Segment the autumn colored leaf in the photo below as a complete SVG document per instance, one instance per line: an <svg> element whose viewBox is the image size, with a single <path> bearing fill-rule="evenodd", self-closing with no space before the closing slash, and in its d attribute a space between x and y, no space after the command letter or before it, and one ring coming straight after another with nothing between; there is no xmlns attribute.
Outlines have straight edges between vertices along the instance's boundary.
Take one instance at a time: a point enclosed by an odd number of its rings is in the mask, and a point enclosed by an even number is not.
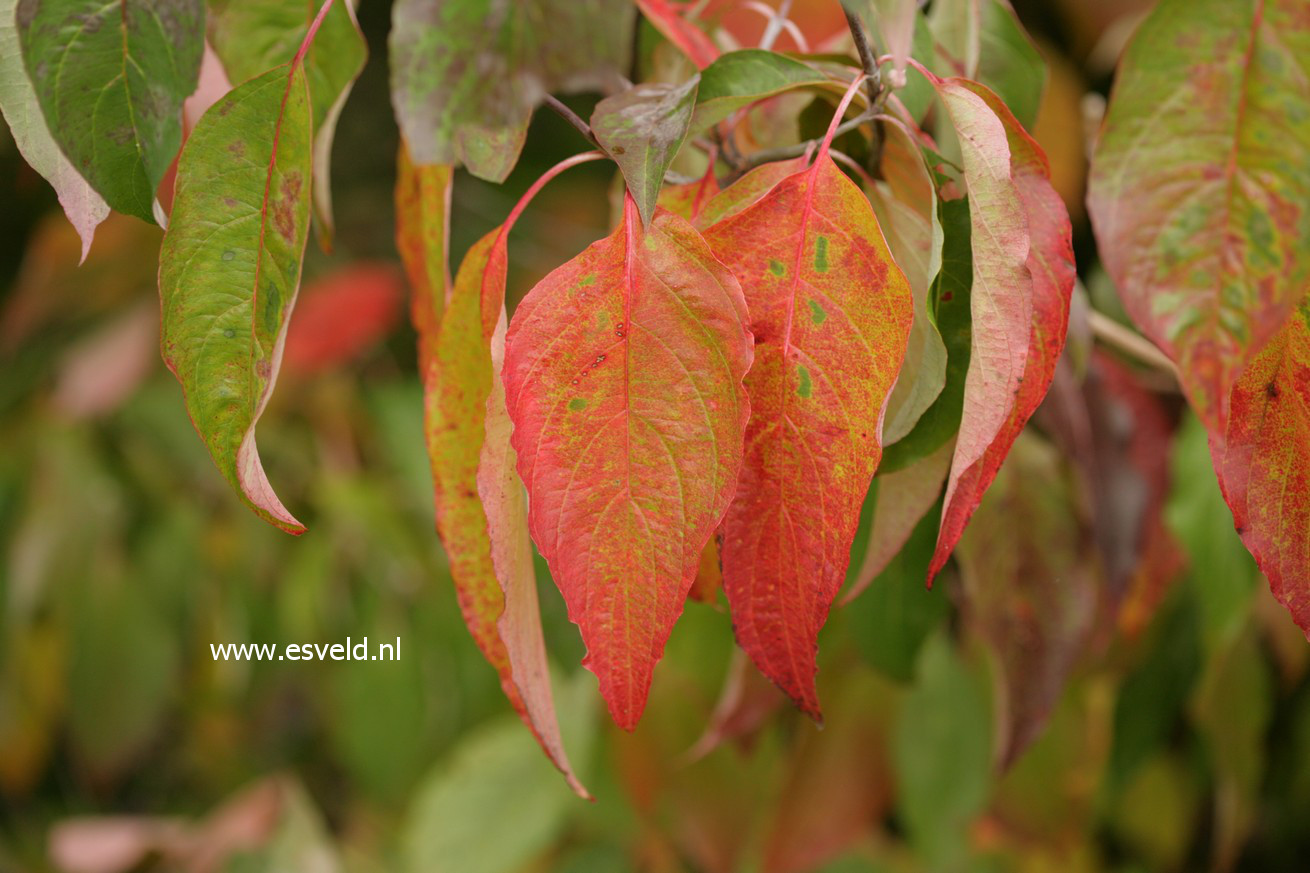
<svg viewBox="0 0 1310 873"><path fill-rule="evenodd" d="M973 348L965 391L965 414L948 485L936 552L929 579L940 570L1024 425L1040 404L1051 384L1067 331L1074 272L1070 222L1064 204L1052 186L1045 154L994 94L981 85L963 80L942 80L936 84L962 136L974 229ZM1006 410L1006 418L985 438L979 408L985 404ZM983 174L981 161L992 161L1006 155L1012 171L1004 181ZM990 119L1000 123L1006 143L989 140L985 148L977 148L985 131L994 132ZM1012 254L1023 250L1026 263L1016 271ZM1013 209L1017 202L1021 214L1002 214L1001 209ZM988 193L996 196L993 207L987 207ZM1016 336L1022 323L1023 340Z"/></svg>
<svg viewBox="0 0 1310 873"><path fill-rule="evenodd" d="M285 509L266 478L255 442L255 427L274 385L281 362L288 318L296 298L309 221L312 135L308 90L301 55L293 60L235 88L208 111L189 138L180 159L171 219L160 256L163 357L182 385L190 417L222 473L260 517L293 534L305 528Z"/></svg>
<svg viewBox="0 0 1310 873"><path fill-rule="evenodd" d="M598 142L614 159L623 174L629 192L635 201L644 226L650 224L664 180L664 175L687 135L699 83L697 76L678 86L658 83L640 84L600 101L591 115L590 126Z"/></svg>
<svg viewBox="0 0 1310 873"><path fill-rule="evenodd" d="M702 211L713 197L719 193L720 189L715 173L715 161L711 160L701 178L690 183L665 185L661 190L657 202L658 206L680 216L693 224L697 221Z"/></svg>
<svg viewBox="0 0 1310 873"><path fill-rule="evenodd" d="M711 604L716 603L722 587L722 571L717 540L712 537L702 551L695 580L688 594L689 598L702 603Z"/></svg>
<svg viewBox="0 0 1310 873"><path fill-rule="evenodd" d="M1302 205L1310 201L1310 177L1292 156L1310 151L1310 117L1302 110L1310 96L1310 24L1300 0L1163 0L1138 30L1123 57L1092 164L1088 204L1103 261L1135 323L1178 364L1185 391L1200 419L1216 434L1225 431L1229 395L1243 369L1280 329L1310 286L1310 233Z"/></svg>
<svg viewBox="0 0 1310 873"><path fill-rule="evenodd" d="M661 211L643 236L635 203L629 196L617 231L546 277L520 303L506 340L505 384L519 471L529 491L531 535L547 562L589 650L584 664L597 675L614 720L628 730L636 725L645 703L653 669L695 578L702 550L725 512L738 476L749 405L741 382L752 360L746 310L739 285L689 223Z"/></svg>
<svg viewBox="0 0 1310 873"><path fill-rule="evenodd" d="M396 245L407 274L411 290L411 319L419 336L420 348L420 366L425 369L431 353L430 343L436 336L445 307L450 281L448 260L449 238L449 217L453 168L448 165L415 165L403 141L398 150L395 194L396 208Z"/></svg>
<svg viewBox="0 0 1310 873"><path fill-rule="evenodd" d="M50 135L34 90L25 70L15 20L16 0L0 0L0 112L23 159L54 188L62 208L81 238L81 260L85 261L97 226L108 216L109 208L105 201L76 170Z"/></svg>
<svg viewBox="0 0 1310 873"><path fill-rule="evenodd" d="M692 763L708 755L725 742L734 742L744 751L749 751L754 737L786 701L776 686L757 670L742 650L735 648L718 698L701 735L684 756L685 761Z"/></svg>
<svg viewBox="0 0 1310 873"><path fill-rule="evenodd" d="M879 180L866 180L866 191L895 260L909 279L914 301L914 319L901 376L891 394L884 417L883 439L888 445L906 436L942 391L946 379L947 351L930 312L930 290L941 269L944 234L938 217L936 187L918 145L900 121L882 115L877 120L883 132Z"/></svg>
<svg viewBox="0 0 1310 873"><path fill-rule="evenodd" d="M700 131L728 118L732 113L757 101L800 87L830 86L832 81L813 66L774 52L757 49L745 49L724 54L703 70L692 125L692 131Z"/></svg>
<svg viewBox="0 0 1310 873"><path fill-rule="evenodd" d="M522 482L517 475L501 378L505 331L505 297L508 233L529 201L545 183L567 167L602 157L593 151L564 162L546 173L528 192L503 224L483 237L465 255L440 322L430 321L430 307L417 301L415 313L424 362L426 436L433 471L436 518L465 622L485 657L497 671L506 696L578 795L587 796L572 770L560 738L541 628ZM444 260L444 252L434 240L425 257ZM405 228L406 214L401 212L401 240L425 228ZM425 193L444 204L447 194L430 186Z"/></svg>
<svg viewBox="0 0 1310 873"><path fill-rule="evenodd" d="M912 300L907 280L893 261L866 196L836 166L828 152L836 119L812 166L789 175L749 206L705 229L707 242L739 278L747 295L757 359L746 381L753 412L746 435L746 460L723 529L724 586L732 611L737 639L759 667L814 719L821 718L815 685L817 636L845 573L863 499L880 459L882 410L901 366L912 318ZM850 89L836 117L840 117L854 92Z"/></svg>
<svg viewBox="0 0 1310 873"><path fill-rule="evenodd" d="M957 550L966 597L965 616L996 657L997 708L995 757L1000 767L1007 768L1040 732L1093 628L1100 581L1091 533L1082 526L1075 492L1059 456L1050 445L1029 434L1015 443L1012 458L992 487Z"/></svg>
<svg viewBox="0 0 1310 873"><path fill-rule="evenodd" d="M705 32L685 18L669 0L635 0L641 12L660 33L688 57L698 68L704 70L718 58L719 50Z"/></svg>
<svg viewBox="0 0 1310 873"><path fill-rule="evenodd" d="M763 197L780 182L808 166L808 156L793 159L766 163L752 169L724 190L717 192L704 206L696 216L694 222L697 228L702 230L747 208Z"/></svg>
<svg viewBox="0 0 1310 873"><path fill-rule="evenodd" d="M354 83L367 62L367 45L355 19L354 0L333 0L304 59L314 128L313 172L313 205L321 243L328 248L334 232L330 182L331 153L337 120ZM208 30L211 43L231 81L240 82L256 76L292 56L304 37L318 9L314 4L281 2L277 0L218 0L210 3Z"/></svg>
<svg viewBox="0 0 1310 873"><path fill-rule="evenodd" d="M417 164L463 164L473 175L495 182L502 182L518 160L532 112L542 94L558 90L610 90L627 71L634 8L630 0L518 0L509 4L484 0L400 0L394 6L390 41L392 100L402 133Z"/></svg>
<svg viewBox="0 0 1310 873"><path fill-rule="evenodd" d="M1310 455L1310 299L1305 299L1277 335L1256 355L1232 390L1228 428L1222 441L1211 435L1211 449L1225 498L1232 511L1238 533L1266 577L1276 598L1287 608L1299 627L1310 637L1310 472L1305 461Z"/></svg>
<svg viewBox="0 0 1310 873"><path fill-rule="evenodd" d="M156 189L175 158L182 141L182 104L197 86L204 41L205 10L202 0L139 0L109 5L89 0L19 0L16 16L23 56L50 133L74 167L113 209L154 222Z"/></svg>
<svg viewBox="0 0 1310 873"><path fill-rule="evenodd" d="M381 340L394 328L400 314L403 289L400 273L394 266L384 263L358 262L308 284L299 295L296 319L288 330L283 357L284 366L289 373L312 374L352 360Z"/></svg>

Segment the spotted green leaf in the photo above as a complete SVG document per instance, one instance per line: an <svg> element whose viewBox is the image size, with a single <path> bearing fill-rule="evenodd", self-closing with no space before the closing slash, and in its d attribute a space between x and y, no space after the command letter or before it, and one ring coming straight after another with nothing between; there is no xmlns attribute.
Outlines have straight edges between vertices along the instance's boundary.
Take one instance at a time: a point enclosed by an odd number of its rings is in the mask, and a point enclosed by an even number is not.
<svg viewBox="0 0 1310 873"><path fill-rule="evenodd" d="M211 107L194 130L180 157L172 216L161 250L162 349L165 361L181 382L191 418L223 475L260 517L289 532L300 533L305 529L283 506L266 478L255 443L255 427L276 381L289 315L296 299L309 220L312 128L305 69L300 62L278 67L237 87Z"/></svg>
<svg viewBox="0 0 1310 873"><path fill-rule="evenodd" d="M356 22L352 0L334 0L318 30L304 60L314 126L313 201L320 241L328 245L334 228L330 191L330 160L337 119L354 83L367 61L367 46ZM210 41L231 81L241 83L293 58L318 8L316 3L288 3L283 0L211 0L208 30Z"/></svg>
<svg viewBox="0 0 1310 873"><path fill-rule="evenodd" d="M24 60L51 134L75 168L113 209L154 222L156 189L176 155L182 140L182 102L196 89L204 41L204 8L202 0L128 0L107 4L93 0L19 0L16 16Z"/></svg>

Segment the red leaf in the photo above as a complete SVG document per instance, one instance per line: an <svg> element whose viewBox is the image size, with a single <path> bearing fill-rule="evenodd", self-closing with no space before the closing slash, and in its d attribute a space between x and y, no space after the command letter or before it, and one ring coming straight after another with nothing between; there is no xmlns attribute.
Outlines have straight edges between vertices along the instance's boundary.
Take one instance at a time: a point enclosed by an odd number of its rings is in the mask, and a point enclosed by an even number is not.
<svg viewBox="0 0 1310 873"><path fill-rule="evenodd" d="M826 141L812 166L783 179L762 198L705 230L712 249L734 270L747 294L758 355L746 382L753 410L746 436L746 458L735 498L724 522L722 558L725 590L732 610L737 639L759 667L811 717L821 719L815 686L817 635L844 577L862 502L881 455L882 409L902 364L912 317L912 304L907 280L893 261L867 198L832 162Z"/></svg>
<svg viewBox="0 0 1310 873"><path fill-rule="evenodd" d="M627 197L622 222L616 231L546 277L520 303L506 340L505 385L519 471L529 491L530 527L589 649L585 664L596 674L614 721L627 730L635 726L644 708L652 672L694 580L702 551L726 510L741 463L742 437L750 411L742 381L752 359L745 304L737 280L717 261L699 234L681 218L662 210L643 236L634 202Z"/></svg>
<svg viewBox="0 0 1310 873"><path fill-rule="evenodd" d="M464 620L484 656L498 672L506 696L577 794L587 797L565 754L555 713L540 620L522 487L515 470L509 423L499 378L503 353L508 232L530 198L548 181L568 166L601 157L596 152L569 159L546 173L526 194L504 224L479 240L466 254L439 323L434 308L443 295L438 284L445 271L444 227L449 173L429 178L434 185L408 206L426 203L436 211L415 211L401 204L398 230L402 246L409 240L419 241L409 261L427 287L416 287L415 322L420 334L425 388L425 428L433 471L437 523Z"/></svg>
<svg viewBox="0 0 1310 873"><path fill-rule="evenodd" d="M1212 436L1211 447L1220 482L1242 540L1268 579L1274 595L1289 611L1310 640L1310 468L1305 460L1310 456L1310 300L1305 300L1282 329L1251 362L1232 391L1226 439L1221 442Z"/></svg>
<svg viewBox="0 0 1310 873"><path fill-rule="evenodd" d="M666 0L637 0L638 7L656 29L683 52L700 69L707 68L719 55L719 50L706 33L684 18L677 9Z"/></svg>
<svg viewBox="0 0 1310 873"><path fill-rule="evenodd" d="M1016 438L1049 389L1065 341L1074 273L1070 220L1062 200L1051 185L1049 167L1041 149L994 94L983 86L960 78L934 81L962 138L973 228L974 276L971 298L973 344L966 383L963 418L949 480L937 547L929 570L929 581L940 571ZM1023 264L1014 260L1023 253Z"/></svg>
<svg viewBox="0 0 1310 873"><path fill-rule="evenodd" d="M386 336L399 320L402 292L400 272L388 264L363 262L352 265L309 284L301 291L297 306L297 315L289 330L284 351L283 363L289 373L312 374L350 361Z"/></svg>

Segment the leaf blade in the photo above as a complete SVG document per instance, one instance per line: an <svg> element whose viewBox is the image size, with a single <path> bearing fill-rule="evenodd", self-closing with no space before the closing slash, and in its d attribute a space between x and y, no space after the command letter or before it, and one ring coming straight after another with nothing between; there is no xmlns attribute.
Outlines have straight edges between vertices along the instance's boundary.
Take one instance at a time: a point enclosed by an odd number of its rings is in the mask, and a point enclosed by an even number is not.
<svg viewBox="0 0 1310 873"><path fill-rule="evenodd" d="M1298 3L1270 0L1184 2L1165 0L1147 18L1127 48L1093 158L1087 202L1103 260L1137 326L1179 364L1186 394L1208 428L1223 433L1229 393L1242 369L1297 306L1310 278L1303 252L1310 243L1310 233L1297 205L1310 201L1310 181L1283 156L1310 148L1310 122L1296 109L1310 97L1310 27Z"/></svg>
<svg viewBox="0 0 1310 873"><path fill-rule="evenodd" d="M302 65L289 63L236 87L205 114L192 134L180 160L173 212L160 255L161 345L165 361L181 383L192 420L220 470L258 516L290 533L302 533L305 527L286 510L268 482L255 443L255 427L276 381L289 314L294 304L308 229L311 131L308 91ZM254 191L256 203L242 200Z"/></svg>
<svg viewBox="0 0 1310 873"><path fill-rule="evenodd" d="M642 239L635 205L629 197L619 229L546 277L521 302L508 333L504 378L519 472L529 491L531 534L550 568L589 650L584 664L596 674L616 724L630 730L641 716L653 668L696 575L701 552L725 512L741 461L741 439L749 408L741 382L752 359L740 286L689 224L661 211Z"/></svg>

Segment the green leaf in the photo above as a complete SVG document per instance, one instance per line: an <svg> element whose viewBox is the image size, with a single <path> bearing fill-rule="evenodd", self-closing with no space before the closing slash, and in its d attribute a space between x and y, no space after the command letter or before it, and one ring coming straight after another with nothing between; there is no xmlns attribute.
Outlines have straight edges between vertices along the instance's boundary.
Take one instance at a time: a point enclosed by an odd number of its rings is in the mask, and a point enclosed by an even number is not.
<svg viewBox="0 0 1310 873"><path fill-rule="evenodd" d="M541 95L558 89L610 91L627 69L635 6L628 0L398 0L394 6L391 36L392 95L398 121L416 164L464 164L473 175L495 182L503 181L516 162L524 142L528 122Z"/></svg>
<svg viewBox="0 0 1310 873"><path fill-rule="evenodd" d="M517 720L504 718L471 733L419 788L402 832L406 872L419 873L448 870L463 873L515 873L554 843L578 802L541 754L536 742ZM582 672L567 686L560 712L567 741L580 760L589 760L594 734L591 681Z"/></svg>
<svg viewBox="0 0 1310 873"><path fill-rule="evenodd" d="M628 189L637 205L644 228L650 224L666 171L686 138L696 100L698 77L693 77L681 85L641 84L600 101L591 116L590 125L599 143L614 159L623 173Z"/></svg>
<svg viewBox="0 0 1310 873"><path fill-rule="evenodd" d="M1019 21L1007 0L984 0L982 10L981 46L976 78L999 96L1025 129L1031 129L1037 117L1047 82L1047 67L1044 59Z"/></svg>
<svg viewBox="0 0 1310 873"><path fill-rule="evenodd" d="M0 110L20 153L29 165L52 185L65 212L82 240L82 260L86 259L96 227L108 216L109 208L103 199L76 170L50 135L33 87L25 70L15 22L16 0L0 0Z"/></svg>
<svg viewBox="0 0 1310 873"><path fill-rule="evenodd" d="M1310 212L1310 178L1302 158L1310 149L1310 23L1303 0L1161 0L1126 48L1092 164L1087 200L1102 259L1136 325L1178 363L1184 390L1207 428L1222 435L1232 386L1254 356L1280 329L1310 287Z"/></svg>
<svg viewBox="0 0 1310 873"><path fill-rule="evenodd" d="M334 231L330 189L330 157L337 119L354 83L367 61L367 46L356 21L352 0L334 0L323 20L304 59L310 97L314 134L313 167L313 203L321 240L326 247ZM231 81L241 83L293 58L318 10L315 3L288 3L281 0L211 0L208 31L211 43Z"/></svg>
<svg viewBox="0 0 1310 873"><path fill-rule="evenodd" d="M181 104L196 89L204 41L204 8L202 0L126 0L108 5L97 0L19 0L16 16L25 62L50 132L76 169L115 210L154 222L155 192L182 142Z"/></svg>
<svg viewBox="0 0 1310 873"><path fill-rule="evenodd" d="M941 392L946 380L947 351L929 310L931 285L941 271L943 232L938 216L936 188L920 149L901 122L883 115L878 119L884 134L879 180L866 181L865 188L895 260L910 281L914 302L914 317L901 378L897 382L884 410L883 439L888 445L906 436Z"/></svg>
<svg viewBox="0 0 1310 873"><path fill-rule="evenodd" d="M291 533L305 529L282 505L265 476L255 443L255 428L276 380L288 318L297 294L309 221L312 132L308 92L303 64L281 66L235 88L205 114L190 137L179 162L172 217L161 250L162 351L167 364L181 382L191 418L221 472L261 518Z"/></svg>
<svg viewBox="0 0 1310 873"><path fill-rule="evenodd" d="M831 81L818 70L802 62L774 52L757 49L746 49L721 55L701 73L701 83L691 129L699 132L725 119L737 110L759 100L797 88L829 85Z"/></svg>
<svg viewBox="0 0 1310 873"><path fill-rule="evenodd" d="M899 788L897 804L913 845L937 868L968 869L958 865L967 850L966 829L985 805L991 788L991 715L982 681L959 658L944 634L938 634L929 641L920 655L915 686L904 701L892 749Z"/></svg>
<svg viewBox="0 0 1310 873"><path fill-rule="evenodd" d="M966 199L939 202L938 211L943 230L942 266L930 292L936 324L947 350L946 378L942 391L906 437L886 447L880 469L884 472L893 472L935 452L955 435L960 425L965 386L971 353L971 288L973 279L970 206Z"/></svg>

